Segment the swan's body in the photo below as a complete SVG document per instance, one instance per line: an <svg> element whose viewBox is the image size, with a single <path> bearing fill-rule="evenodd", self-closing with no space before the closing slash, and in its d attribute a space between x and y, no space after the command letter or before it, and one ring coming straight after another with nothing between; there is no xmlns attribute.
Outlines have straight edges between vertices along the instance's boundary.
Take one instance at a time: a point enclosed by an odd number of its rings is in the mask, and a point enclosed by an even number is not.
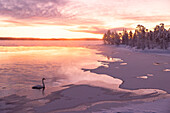
<svg viewBox="0 0 170 113"><path fill-rule="evenodd" d="M32 87L32 89L45 89L45 83L44 82L45 78L43 78L42 81L42 85L37 85Z"/></svg>

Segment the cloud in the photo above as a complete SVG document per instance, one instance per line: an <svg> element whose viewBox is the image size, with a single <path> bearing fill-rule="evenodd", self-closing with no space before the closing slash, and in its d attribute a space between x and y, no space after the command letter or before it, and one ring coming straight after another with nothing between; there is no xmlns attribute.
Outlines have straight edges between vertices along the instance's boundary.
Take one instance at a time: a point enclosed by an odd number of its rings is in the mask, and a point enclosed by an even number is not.
<svg viewBox="0 0 170 113"><path fill-rule="evenodd" d="M80 15L78 14L82 14L83 10L82 9L80 13L79 10L82 6L81 2L77 1L65 0L0 0L0 16L3 17L7 17L8 19L3 20L3 22L8 23L9 26L15 24L19 26L36 25L59 25L63 26L82 25L87 25L102 24L104 23L100 20Z"/></svg>
<svg viewBox="0 0 170 113"><path fill-rule="evenodd" d="M168 22L170 19L170 15L168 16L166 15L168 11L168 9L166 12L162 13L160 9L165 6L165 2L162 7L157 7L160 3L162 1L157 1L150 9L149 5L153 4L153 0L137 0L139 1L131 0L122 0L124 1L116 0L0 0L0 17L6 17L6 20L8 19L10 21L3 21L4 22L9 23L9 25L13 24L14 25L15 24L19 26L36 25L51 25L68 26L72 26L76 25L77 26L81 25L94 26L102 26L112 23L114 24L118 19L124 23L127 23L127 21L131 23L148 22L160 22L164 21ZM151 11L155 11L154 15L158 13L156 12L161 12L162 16L153 16L153 12ZM100 30L92 29L93 30L97 32L100 32L101 28ZM120 23L122 25L118 25L114 27L122 26L124 25ZM134 25L132 24L127 24L127 26ZM145 16L147 15L152 15L150 16ZM131 21L128 20L133 20ZM76 29L79 30L81 29Z"/></svg>
<svg viewBox="0 0 170 113"><path fill-rule="evenodd" d="M58 7L66 4L68 2L65 0L0 0L0 15L11 17L19 19L27 19L35 17L47 18L54 17L61 17L61 13L58 11Z"/></svg>
<svg viewBox="0 0 170 113"><path fill-rule="evenodd" d="M8 23L8 25L13 26L30 26L32 25L28 23L15 20L2 20L3 22ZM7 28L7 24L6 26Z"/></svg>
<svg viewBox="0 0 170 113"><path fill-rule="evenodd" d="M169 21L170 19L170 15L162 16L164 15L160 16L159 15L155 16L127 16L126 15L118 17L119 19L126 20L140 21L149 22L160 22Z"/></svg>
<svg viewBox="0 0 170 113"><path fill-rule="evenodd" d="M120 27L108 29L106 29L103 27L92 27L80 26L79 28L75 29L66 29L73 32L82 32L87 33L98 34L102 34L106 33L107 30L116 31L122 31L123 29L130 30L134 30L134 28L130 28Z"/></svg>
<svg viewBox="0 0 170 113"><path fill-rule="evenodd" d="M170 25L165 25L165 28L169 28L170 30Z"/></svg>

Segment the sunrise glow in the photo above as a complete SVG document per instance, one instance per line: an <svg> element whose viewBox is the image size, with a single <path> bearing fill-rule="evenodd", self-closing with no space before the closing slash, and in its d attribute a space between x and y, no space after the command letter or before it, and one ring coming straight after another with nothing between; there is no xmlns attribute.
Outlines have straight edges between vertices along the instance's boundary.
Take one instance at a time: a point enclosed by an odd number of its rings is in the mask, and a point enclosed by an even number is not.
<svg viewBox="0 0 170 113"><path fill-rule="evenodd" d="M103 33L109 29L117 31L121 31L124 27L128 30L134 30L137 25L140 24L144 25L147 29L153 29L157 24L164 23L167 30L170 26L170 6L169 8L170 0L28 0L30 1L22 0L0 0L0 37L24 37L47 38L102 38Z"/></svg>

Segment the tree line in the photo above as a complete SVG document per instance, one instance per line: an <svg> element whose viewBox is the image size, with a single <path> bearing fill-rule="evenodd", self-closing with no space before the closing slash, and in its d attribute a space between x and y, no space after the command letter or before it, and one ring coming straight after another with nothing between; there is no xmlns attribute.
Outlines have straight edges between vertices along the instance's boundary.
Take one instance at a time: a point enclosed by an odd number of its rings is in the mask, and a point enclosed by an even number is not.
<svg viewBox="0 0 170 113"><path fill-rule="evenodd" d="M124 28L122 33L118 33L115 31L111 32L113 31L108 30L103 36L104 45L105 44L120 45L126 45L132 47L136 47L138 49L142 49L144 50L146 48L151 49L158 48L163 49L167 49L169 45L170 39L170 27L169 30L166 30L163 23L159 24L161 25L156 25L156 28L155 26L154 31L146 29L143 25L137 25L137 26L134 33L133 34L131 30L129 33L128 33L126 29L125 30Z"/></svg>

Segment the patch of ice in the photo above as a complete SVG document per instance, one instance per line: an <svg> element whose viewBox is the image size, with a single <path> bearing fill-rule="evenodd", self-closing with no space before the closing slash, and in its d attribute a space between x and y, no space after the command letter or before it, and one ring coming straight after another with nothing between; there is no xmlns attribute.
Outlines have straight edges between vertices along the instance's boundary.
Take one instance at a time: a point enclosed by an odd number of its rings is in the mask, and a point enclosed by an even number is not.
<svg viewBox="0 0 170 113"><path fill-rule="evenodd" d="M147 76L155 76L152 74L147 74Z"/></svg>
<svg viewBox="0 0 170 113"><path fill-rule="evenodd" d="M153 63L153 65L160 65L160 63Z"/></svg>
<svg viewBox="0 0 170 113"><path fill-rule="evenodd" d="M170 72L170 69L166 69L163 71L167 72Z"/></svg>
<svg viewBox="0 0 170 113"><path fill-rule="evenodd" d="M120 65L127 65L127 63L120 63Z"/></svg>
<svg viewBox="0 0 170 113"><path fill-rule="evenodd" d="M117 69L119 69L119 67L114 67Z"/></svg>
<svg viewBox="0 0 170 113"><path fill-rule="evenodd" d="M136 78L147 79L148 79L148 76L140 76L138 77Z"/></svg>
<svg viewBox="0 0 170 113"><path fill-rule="evenodd" d="M167 65L169 63L166 62L163 64Z"/></svg>
<svg viewBox="0 0 170 113"><path fill-rule="evenodd" d="M103 67L108 68L109 68L109 65L102 65Z"/></svg>
<svg viewBox="0 0 170 113"><path fill-rule="evenodd" d="M112 60L115 62L123 62L123 60L119 58L113 58Z"/></svg>

